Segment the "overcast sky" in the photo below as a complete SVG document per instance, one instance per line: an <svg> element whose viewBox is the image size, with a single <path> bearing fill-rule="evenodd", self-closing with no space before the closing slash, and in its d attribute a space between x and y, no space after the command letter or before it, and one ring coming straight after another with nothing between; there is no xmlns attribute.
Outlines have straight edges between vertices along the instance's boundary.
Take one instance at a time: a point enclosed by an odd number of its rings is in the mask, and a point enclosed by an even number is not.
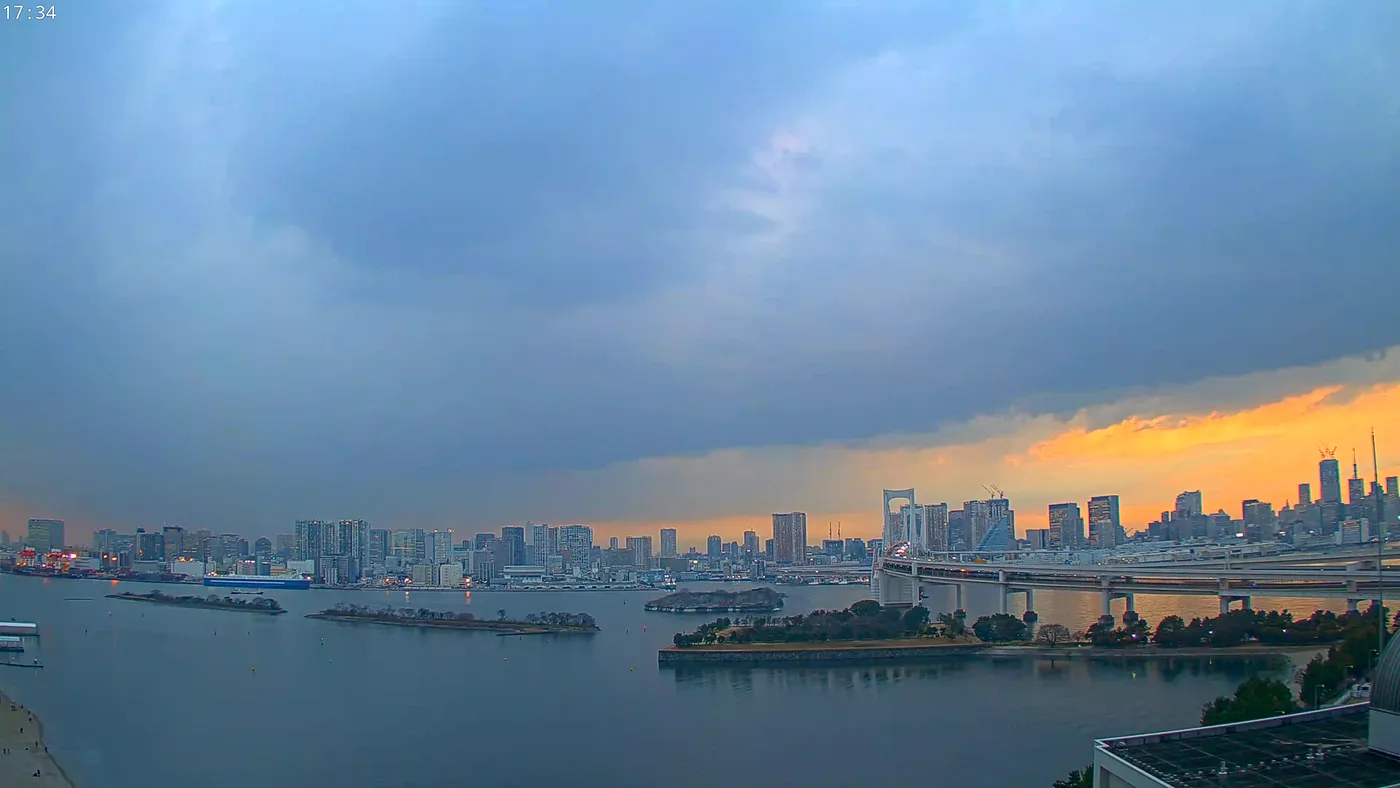
<svg viewBox="0 0 1400 788"><path fill-rule="evenodd" d="M808 507L789 470L807 448L977 429L1009 414L1059 416L1212 380L1315 365L1400 345L1400 46L1400 5L1391 2L961 3L895 2L267 3L170 2L61 4L53 21L9 23L0 32L0 489L6 511L126 528L168 522L254 534L286 530L297 517L363 517L390 527L716 518ZM636 464L728 450L765 458L728 477L746 491L773 481L770 496L738 495L722 478L675 476L634 486ZM834 510L904 484L863 479ZM932 494L957 501L980 488Z"/></svg>

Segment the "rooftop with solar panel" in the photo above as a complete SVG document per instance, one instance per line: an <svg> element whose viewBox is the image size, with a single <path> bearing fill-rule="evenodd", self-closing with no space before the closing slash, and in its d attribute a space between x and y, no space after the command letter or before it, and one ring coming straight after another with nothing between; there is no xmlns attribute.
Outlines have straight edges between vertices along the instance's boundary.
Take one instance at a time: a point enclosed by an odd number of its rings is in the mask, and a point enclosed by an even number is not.
<svg viewBox="0 0 1400 788"><path fill-rule="evenodd" d="M1098 740L1095 745L1094 784L1097 788L1386 788L1400 786L1400 652L1395 639L1388 645L1371 685L1371 701L1244 722Z"/></svg>

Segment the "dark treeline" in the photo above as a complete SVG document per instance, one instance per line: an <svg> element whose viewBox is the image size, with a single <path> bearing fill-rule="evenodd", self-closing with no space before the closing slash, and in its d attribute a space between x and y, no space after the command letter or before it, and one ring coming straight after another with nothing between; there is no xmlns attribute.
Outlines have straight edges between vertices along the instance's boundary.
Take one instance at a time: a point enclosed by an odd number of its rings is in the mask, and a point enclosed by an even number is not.
<svg viewBox="0 0 1400 788"><path fill-rule="evenodd" d="M498 610L496 619L479 619L475 614L468 612L435 611L424 608L399 608L386 607L377 609L366 606L339 602L333 608L323 611L323 615L329 615L409 621L475 622L506 624L529 624L568 627L595 628L597 623L591 615L584 613L541 612L528 614L524 620L506 618L505 610Z"/></svg>
<svg viewBox="0 0 1400 788"><path fill-rule="evenodd" d="M727 617L702 625L693 633L677 633L673 642L679 647L725 643L789 643L881 640L942 635L955 629L949 616L942 616L943 621L931 624L929 610L921 606L904 609L882 606L873 600L862 600L843 610L817 610L808 614L782 617L758 617L737 622Z"/></svg>

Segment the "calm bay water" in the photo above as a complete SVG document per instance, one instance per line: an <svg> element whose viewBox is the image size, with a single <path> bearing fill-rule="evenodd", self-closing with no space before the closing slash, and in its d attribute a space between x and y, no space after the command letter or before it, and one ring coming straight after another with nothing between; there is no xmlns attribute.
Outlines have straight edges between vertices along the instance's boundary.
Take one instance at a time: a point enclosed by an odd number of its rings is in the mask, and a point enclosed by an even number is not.
<svg viewBox="0 0 1400 788"><path fill-rule="evenodd" d="M910 666L660 669L654 652L708 617L645 613L646 592L507 593L270 591L290 612L276 617L164 607L102 598L115 590L143 592L154 586L0 576L0 618L41 622L43 670L0 667L0 686L42 715L51 749L81 788L130 788L169 785L241 788L320 785L411 788L442 785L531 786L550 784L687 787L717 784L835 786L910 781L965 786L1043 786L1090 761L1093 738L1192 725L1206 700L1232 691L1250 668L1234 663L1178 665L971 660ZM604 630L593 637L515 637L336 624L301 617L339 602L471 611L492 618L500 607L513 617L540 610L589 612ZM1036 593L1041 620L1082 627L1098 617L1098 598L1088 594ZM788 588L787 613L844 606L869 595L864 586ZM1214 599L1139 597L1138 610L1152 622L1169 613L1208 615L1218 611ZM975 589L968 596L969 617L994 611L995 596ZM926 602L932 610L952 608L952 592L934 588ZM1327 604L1287 600L1273 606L1309 611Z"/></svg>

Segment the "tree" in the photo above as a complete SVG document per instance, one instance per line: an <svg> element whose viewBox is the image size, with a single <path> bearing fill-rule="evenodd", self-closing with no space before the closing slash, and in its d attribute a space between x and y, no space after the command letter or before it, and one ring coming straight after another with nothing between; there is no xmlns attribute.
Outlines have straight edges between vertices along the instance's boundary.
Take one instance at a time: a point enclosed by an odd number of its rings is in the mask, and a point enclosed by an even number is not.
<svg viewBox="0 0 1400 788"><path fill-rule="evenodd" d="M1295 712L1299 707L1288 685L1278 680L1253 676L1240 685L1233 698L1221 696L1202 707L1201 725L1214 725L1246 721Z"/></svg>
<svg viewBox="0 0 1400 788"><path fill-rule="evenodd" d="M952 636L959 636L965 633L965 624L963 619L951 614L944 613L939 615L939 622L944 625L948 634Z"/></svg>
<svg viewBox="0 0 1400 788"><path fill-rule="evenodd" d="M850 610L856 617L871 617L876 616L881 612L882 606L874 600L861 600L851 605Z"/></svg>
<svg viewBox="0 0 1400 788"><path fill-rule="evenodd" d="M1160 646L1169 647L1176 647L1185 645L1188 637L1186 624L1180 616L1170 615L1161 620L1152 638L1152 642Z"/></svg>
<svg viewBox="0 0 1400 788"><path fill-rule="evenodd" d="M1035 643L1052 647L1071 642L1072 634L1068 627L1060 624L1050 623L1039 627L1034 637Z"/></svg>
<svg viewBox="0 0 1400 788"><path fill-rule="evenodd" d="M990 616L982 616L975 621L973 627L974 634L980 639L987 642L1006 642L1017 641L1025 639L1027 628L1026 624L1016 617L1009 614L1001 613Z"/></svg>
<svg viewBox="0 0 1400 788"><path fill-rule="evenodd" d="M902 621L905 630L911 632L918 632L928 625L931 618L931 613L927 608L920 605L915 605L904 613Z"/></svg>
<svg viewBox="0 0 1400 788"><path fill-rule="evenodd" d="M1093 766L1087 766L1082 770L1075 770L1071 771L1068 777L1054 782L1052 788L1093 788Z"/></svg>

